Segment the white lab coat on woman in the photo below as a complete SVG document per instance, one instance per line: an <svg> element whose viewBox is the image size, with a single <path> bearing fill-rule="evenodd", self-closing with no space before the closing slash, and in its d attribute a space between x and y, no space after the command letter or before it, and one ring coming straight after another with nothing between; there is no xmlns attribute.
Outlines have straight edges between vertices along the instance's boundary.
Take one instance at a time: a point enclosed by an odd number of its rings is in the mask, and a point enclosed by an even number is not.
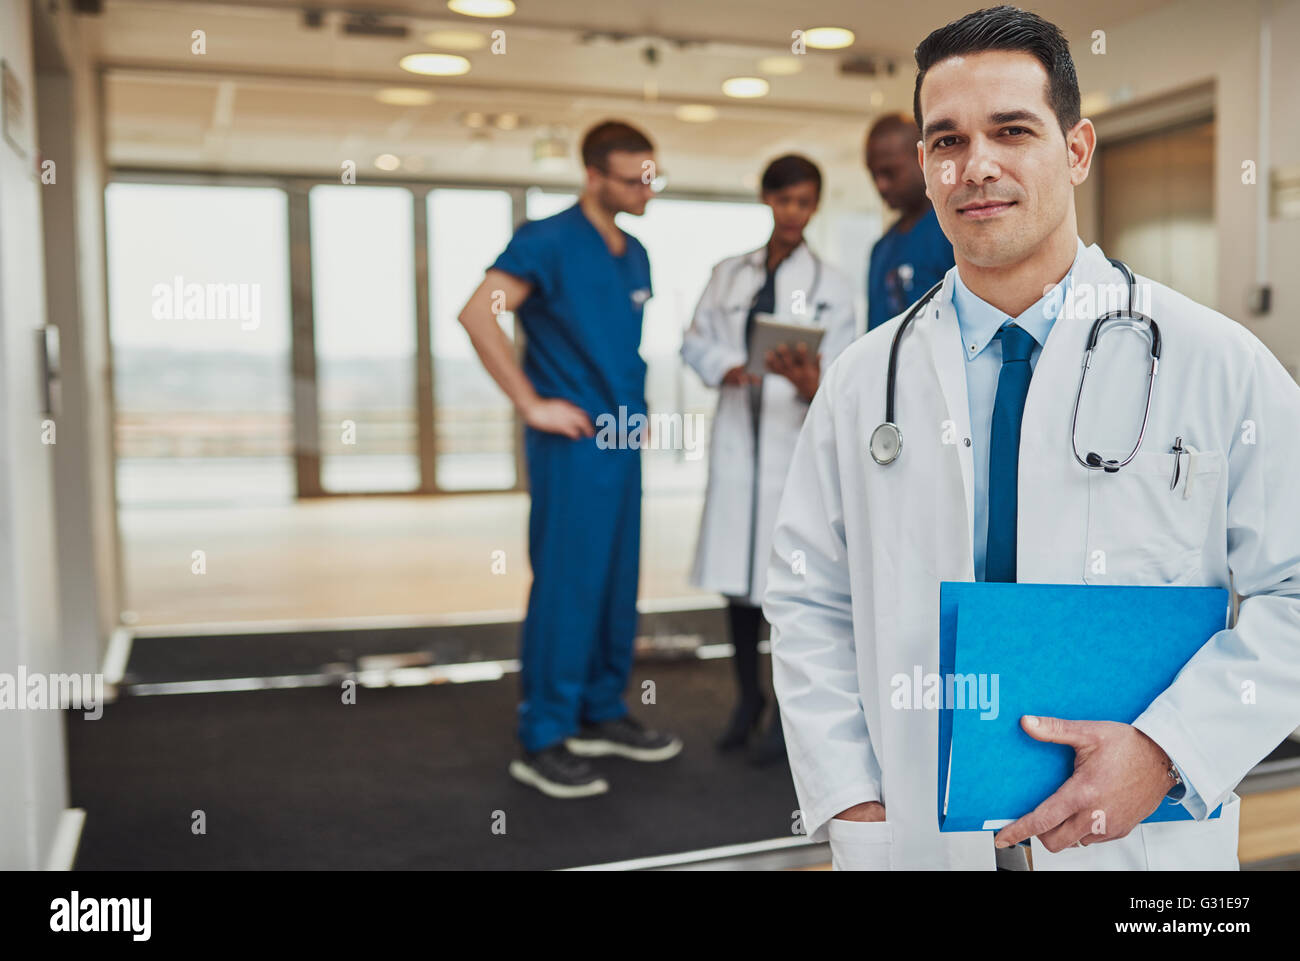
<svg viewBox="0 0 1300 961"><path fill-rule="evenodd" d="M1241 325L1161 285L1139 278L1152 291L1148 312L1160 326L1163 349L1145 441L1132 463L1114 475L1082 468L1071 453L1071 417L1086 338L1097 310L1057 318L1034 369L1023 417L1018 480L1017 561L1020 582L1229 586L1229 570L1242 601L1236 624L1211 638L1134 723L1169 754L1204 803L1187 805L1200 820L1139 825L1123 838L1050 854L1033 838L1033 869L1237 868L1238 782L1300 723L1300 512L1296 503L1300 461L1300 387L1257 338ZM973 580L973 466L964 357L951 297L955 267L900 344L895 417L905 437L900 459L881 467L868 454L869 435L883 419L887 357L900 315L853 344L825 375L798 443L776 524L764 609L772 632L774 683L803 821L814 840L829 840L838 867L993 869L993 832L940 834L936 823L938 711L890 709L890 679L898 673L937 673L939 582ZM1102 340L1089 373L1078 425L1079 449L1123 458L1135 441L1146 391L1146 338L1117 329ZM1073 286L1124 290L1122 276L1094 245L1081 252ZM875 824L831 820L842 809L873 799L885 804L886 820ZM1177 435L1200 451L1173 493L1171 447ZM1203 820L1220 803L1222 818Z"/></svg>
<svg viewBox="0 0 1300 961"><path fill-rule="evenodd" d="M727 370L746 362L745 327L751 304L765 282L766 247L725 260L716 265L683 341L681 355L709 387L721 387L710 441L707 491L691 578L694 586L761 604L776 510L793 449L808 408L789 379L770 373L764 376L760 414L757 523L754 519L754 436L749 386L719 386ZM806 243L799 244L776 269L774 316L783 323L804 323L826 329L819 347L822 371L856 336L852 289L842 274L813 254Z"/></svg>

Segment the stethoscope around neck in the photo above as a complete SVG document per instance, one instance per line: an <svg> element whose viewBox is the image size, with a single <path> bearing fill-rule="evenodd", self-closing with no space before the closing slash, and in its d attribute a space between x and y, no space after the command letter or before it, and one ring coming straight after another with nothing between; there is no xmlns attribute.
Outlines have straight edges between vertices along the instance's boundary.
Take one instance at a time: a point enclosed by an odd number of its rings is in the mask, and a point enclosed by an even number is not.
<svg viewBox="0 0 1300 961"><path fill-rule="evenodd" d="M1074 404L1071 426L1072 452L1077 462L1087 469L1115 473L1132 461L1142 444L1150 412L1155 378L1161 352L1161 339L1157 323L1151 318L1132 309L1136 292L1136 282L1130 269L1120 259L1108 258L1109 262L1124 274L1128 287L1128 305L1126 309L1113 311L1097 319L1091 327L1085 349L1079 385ZM1094 351L1104 332L1122 327L1150 335L1150 361L1144 413L1137 440L1129 454L1121 460L1107 459L1094 451L1080 456L1076 433L1079 407ZM884 466L892 463L899 457L903 444L902 432L895 420L895 393L898 351L902 337L915 317L943 286L942 281L933 286L910 310L901 323L892 340L887 367L885 419L872 433L869 443L869 452L877 464Z"/></svg>

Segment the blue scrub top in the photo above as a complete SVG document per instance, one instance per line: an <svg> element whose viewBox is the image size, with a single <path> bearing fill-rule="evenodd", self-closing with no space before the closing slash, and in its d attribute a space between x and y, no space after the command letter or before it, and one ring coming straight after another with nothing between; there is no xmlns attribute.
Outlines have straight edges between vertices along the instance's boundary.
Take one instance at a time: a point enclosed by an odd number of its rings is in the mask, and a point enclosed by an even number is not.
<svg viewBox="0 0 1300 961"><path fill-rule="evenodd" d="M540 396L564 398L584 410L594 421L602 412L618 417L618 407L626 407L627 416L646 413L645 387L646 365L639 352L644 304L653 295L648 257L642 243L627 233L624 255L616 257L577 203L561 213L522 225L492 267L529 283L533 289L515 313L526 335L523 369Z"/></svg>
<svg viewBox="0 0 1300 961"><path fill-rule="evenodd" d="M942 278L955 264L952 247L940 227L933 207L905 234L891 228L875 245L871 253L868 280L868 331L904 311Z"/></svg>

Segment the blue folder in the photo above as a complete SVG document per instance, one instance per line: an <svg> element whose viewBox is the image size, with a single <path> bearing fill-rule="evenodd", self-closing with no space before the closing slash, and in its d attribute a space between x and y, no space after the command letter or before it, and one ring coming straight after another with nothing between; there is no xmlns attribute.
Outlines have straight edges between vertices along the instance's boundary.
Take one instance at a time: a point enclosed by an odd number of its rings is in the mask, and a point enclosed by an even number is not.
<svg viewBox="0 0 1300 961"><path fill-rule="evenodd" d="M1227 590L1207 587L1050 585L979 582L942 582L940 596L940 677L942 681L938 763L938 818L943 832L997 830L1031 811L1060 787L1073 773L1074 749L1068 745L1036 741L1022 730L1019 719L1025 714L1081 720L1134 721L1173 681L1187 661L1226 624L1229 600ZM1191 820L1184 805L1165 800L1145 821Z"/></svg>

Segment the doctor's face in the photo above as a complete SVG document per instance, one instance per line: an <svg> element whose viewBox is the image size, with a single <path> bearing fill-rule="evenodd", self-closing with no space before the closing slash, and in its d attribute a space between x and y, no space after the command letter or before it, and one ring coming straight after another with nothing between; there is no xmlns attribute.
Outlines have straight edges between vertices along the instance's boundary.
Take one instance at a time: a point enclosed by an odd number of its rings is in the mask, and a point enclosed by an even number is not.
<svg viewBox="0 0 1300 961"><path fill-rule="evenodd" d="M624 212L635 215L644 214L648 200L655 195L650 183L657 175L653 153L614 150L609 153L604 168L588 167L588 182L600 204L612 213Z"/></svg>
<svg viewBox="0 0 1300 961"><path fill-rule="evenodd" d="M801 242L805 228L816 211L819 203L819 185L812 181L803 181L774 191L762 192L762 200L773 210L774 226L774 236L782 243L789 246L796 246Z"/></svg>
<svg viewBox="0 0 1300 961"><path fill-rule="evenodd" d="M943 230L959 257L979 267L1014 266L1042 249L1058 233L1076 234L1072 188L1086 179L1095 139L1090 121L1083 119L1065 136L1048 102L1048 73L1034 55L1017 51L989 51L953 57L931 67L923 79L920 98L923 129L918 154L930 197Z"/></svg>

